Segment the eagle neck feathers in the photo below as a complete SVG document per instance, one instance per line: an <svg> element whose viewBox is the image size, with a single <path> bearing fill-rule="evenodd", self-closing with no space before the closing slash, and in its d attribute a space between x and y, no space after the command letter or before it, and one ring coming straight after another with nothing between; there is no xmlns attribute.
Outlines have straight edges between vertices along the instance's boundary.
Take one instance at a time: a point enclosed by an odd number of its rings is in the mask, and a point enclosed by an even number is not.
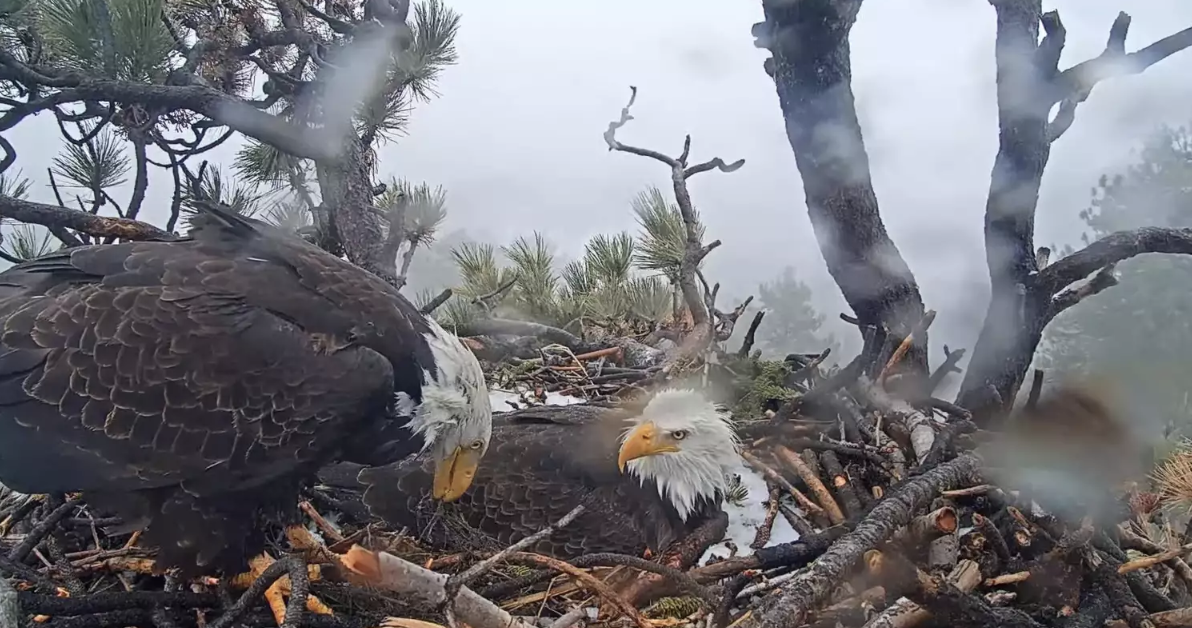
<svg viewBox="0 0 1192 628"><path fill-rule="evenodd" d="M395 399L397 415L411 417L406 426L413 433L422 437L424 450L433 443L445 427L462 421L479 423L491 413L491 404L483 372L475 356L458 337L448 332L428 317L425 321L429 331L421 335L426 348L420 361L421 375L421 389L416 397L405 391L396 392Z"/></svg>

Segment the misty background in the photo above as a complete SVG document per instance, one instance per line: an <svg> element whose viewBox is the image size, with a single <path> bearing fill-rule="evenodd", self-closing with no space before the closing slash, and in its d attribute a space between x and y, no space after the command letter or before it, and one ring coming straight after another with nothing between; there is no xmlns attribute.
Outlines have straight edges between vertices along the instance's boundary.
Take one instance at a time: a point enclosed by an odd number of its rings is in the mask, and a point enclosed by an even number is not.
<svg viewBox="0 0 1192 628"><path fill-rule="evenodd" d="M417 254L408 290L446 285L433 266L450 265L443 248L467 240L503 244L537 230L546 236L564 260L579 256L586 240L600 233L638 230L629 202L648 185L669 190L669 172L658 162L608 150L600 135L626 102L631 84L640 89L633 120L617 136L626 143L678 154L685 134L693 136L692 160L745 158L746 165L734 174L708 173L689 182L709 238L725 243L706 260L706 276L723 285L718 305L725 310L789 268L811 288L811 301L825 319L821 333L834 335L844 346L835 354L845 361L860 347L858 333L836 316L848 309L826 270L807 217L803 193L772 82L761 67L768 52L754 48L749 27L763 18L759 1L666 0L567 5L536 0L495 3L478 0L450 0L447 5L462 14L457 65L447 69L436 84L440 97L415 107L404 137L379 147L378 181L394 176L446 189L448 216L431 251ZM971 348L986 310L988 287L982 229L991 168L997 145L994 69L994 10L985 0L907 0L865 4L852 34L853 87L884 223L920 283L926 306L939 312L931 331L932 363L942 361L942 346ZM1075 125L1053 147L1037 216L1036 244L1078 245L1088 226L1080 217L1101 174L1119 172L1138 159L1137 149L1160 123L1179 125L1192 120L1192 54L1178 54L1140 75L1106 80L1079 109ZM1133 18L1126 50L1133 51L1192 22L1192 4L1184 0L1144 0L1126 6L1119 0L1045 1L1044 10L1059 9L1068 33L1061 68L1100 54L1117 11L1127 9ZM44 174L61 145L53 119L45 116L19 126L8 136L20 154L19 169L35 183L30 199L54 202ZM167 215L173 185L166 173L154 168L142 219L160 224ZM239 144L235 139L204 156L214 163L230 167ZM798 347L816 353L822 346Z"/></svg>

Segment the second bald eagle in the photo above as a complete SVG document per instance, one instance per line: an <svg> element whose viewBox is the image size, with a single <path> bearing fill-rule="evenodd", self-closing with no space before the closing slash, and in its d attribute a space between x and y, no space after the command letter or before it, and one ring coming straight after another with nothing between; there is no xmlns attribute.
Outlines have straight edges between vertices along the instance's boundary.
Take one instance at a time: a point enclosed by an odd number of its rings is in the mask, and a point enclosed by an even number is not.
<svg viewBox="0 0 1192 628"><path fill-rule="evenodd" d="M490 449L470 488L455 503L443 504L431 501L432 471L425 461L414 459L372 468L341 463L324 469L319 476L327 491L357 516L380 519L394 529L406 528L427 544L442 549L483 551L503 548L554 523L581 503L587 508L580 517L535 546L534 550L566 559L598 551L641 555L644 550L661 551L719 512L733 474L740 470L739 446L728 416L693 390L668 390L657 394L636 417L624 411L592 406L545 406L495 416Z"/></svg>

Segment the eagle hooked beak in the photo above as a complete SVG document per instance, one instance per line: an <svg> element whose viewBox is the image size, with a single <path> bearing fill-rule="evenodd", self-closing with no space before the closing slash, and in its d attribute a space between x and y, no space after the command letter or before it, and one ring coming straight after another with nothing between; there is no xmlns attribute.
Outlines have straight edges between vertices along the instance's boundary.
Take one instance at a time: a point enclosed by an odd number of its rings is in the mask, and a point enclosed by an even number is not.
<svg viewBox="0 0 1192 628"><path fill-rule="evenodd" d="M628 462L632 460L648 456L664 453L678 452L679 448L668 438L660 436L658 429L652 421L647 421L634 428L627 436L620 449L618 461L619 470L623 473Z"/></svg>
<svg viewBox="0 0 1192 628"><path fill-rule="evenodd" d="M433 482L433 490L432 495L434 499L449 503L459 499L469 488L474 480L481 456L481 447L456 447L449 456L444 459L436 461Z"/></svg>

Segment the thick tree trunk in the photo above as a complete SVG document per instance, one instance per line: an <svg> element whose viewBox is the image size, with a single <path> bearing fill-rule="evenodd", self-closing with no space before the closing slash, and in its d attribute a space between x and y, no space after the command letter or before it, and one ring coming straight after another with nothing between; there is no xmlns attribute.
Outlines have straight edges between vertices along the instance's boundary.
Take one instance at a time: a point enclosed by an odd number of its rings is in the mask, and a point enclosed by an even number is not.
<svg viewBox="0 0 1192 628"><path fill-rule="evenodd" d="M861 4L860 0L763 0L766 22L755 26L759 47L768 48L774 55L767 63L767 71L774 77L789 139L804 186L809 215L827 267L861 324L885 327L898 338L905 337L922 318L924 307L916 280L884 227L870 176L868 159L855 109L851 83L849 33ZM916 337L905 361L923 374L927 368L927 337Z"/></svg>
<svg viewBox="0 0 1192 628"><path fill-rule="evenodd" d="M372 181L368 150L353 133L345 140L346 146L340 158L318 162L318 174L323 195L323 206L330 221L331 230L349 261L396 285L396 256L386 254L387 248L380 215L374 210Z"/></svg>
<svg viewBox="0 0 1192 628"><path fill-rule="evenodd" d="M1013 403L1047 323L1063 309L1115 283L1111 264L1144 251L1181 252L1183 234L1175 230L1146 230L1113 236L1047 268L1040 269L1033 242L1034 219L1041 181L1050 153L1050 145L1072 126L1077 108L1100 80L1144 72L1148 67L1192 46L1192 28L1187 28L1127 55L1124 47L1130 23L1129 15L1121 12L1112 24L1105 49L1100 55L1061 72L1057 67L1067 34L1056 11L1042 14L1041 0L991 0L997 15L996 59L999 120L999 150L993 171L985 223L987 258L992 288L989 309L957 402L972 411L979 423L1004 414ZM1064 288L1096 270L1095 262L1102 269L1081 288ZM1039 42L1040 24L1047 35Z"/></svg>
<svg viewBox="0 0 1192 628"><path fill-rule="evenodd" d="M999 151L995 159L985 217L985 244L991 284L990 305L957 401L982 420L1005 411L1013 402L1040 339L1051 294L1039 294L1033 287L1032 274L1038 270L1034 246L1034 220L1042 177L1051 150L1047 133L1049 112L1053 103L1047 86L1056 68L1048 53L1051 46L1062 46L1062 39L1038 45L1041 10L1040 0L994 3L997 10L996 62L999 121ZM1058 48L1053 57L1058 62Z"/></svg>

